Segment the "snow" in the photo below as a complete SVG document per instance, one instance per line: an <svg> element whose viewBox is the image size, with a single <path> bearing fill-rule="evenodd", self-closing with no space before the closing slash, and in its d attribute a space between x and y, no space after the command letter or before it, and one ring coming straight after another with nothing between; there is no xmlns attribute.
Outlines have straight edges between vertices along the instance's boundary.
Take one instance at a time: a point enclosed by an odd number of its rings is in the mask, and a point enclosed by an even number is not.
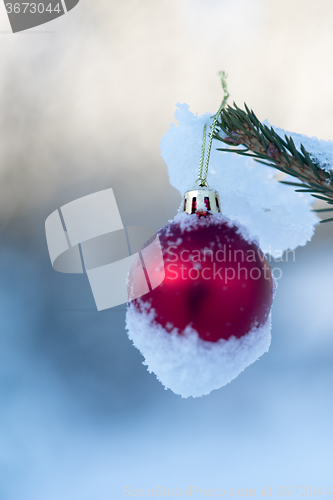
<svg viewBox="0 0 333 500"><path fill-rule="evenodd" d="M245 240L249 243L254 243L258 244L257 239L252 236L246 227L240 224L236 224L236 222L227 217L223 214L219 213L212 214L209 218L203 217L199 217L191 215L185 212L180 212L174 217L173 221L168 222L173 222L178 224L182 232L189 232L198 228L208 226L214 225L227 224L229 228L235 227L237 233ZM166 236L171 238L173 236L172 231L172 226L167 227ZM169 244L179 245L178 240L176 241Z"/></svg>
<svg viewBox="0 0 333 500"><path fill-rule="evenodd" d="M275 177L277 171L272 168L262 165L249 158L235 154L217 151L216 148L226 147L223 143L213 141L208 177L208 184L219 192L222 213L247 227L252 236L257 239L264 253L276 254L305 245L312 238L318 218L311 210L311 205L315 200L307 193L295 193L294 187L280 184ZM175 115L179 125L171 124L169 130L161 139L161 154L168 167L170 182L182 195L193 186L197 177L201 150L203 127L206 122L209 128L212 122L212 112L200 116L190 112L188 104L178 104ZM310 152L315 151L318 157L323 163L333 160L333 144L297 135ZM318 154L323 145L325 153Z"/></svg>
<svg viewBox="0 0 333 500"><path fill-rule="evenodd" d="M157 378L166 388L183 397L198 397L209 394L213 389L218 389L227 384L235 378L248 366L254 362L264 353L268 351L271 340L271 319L270 315L263 326L253 329L247 334L239 339L233 336L227 340L221 339L216 343L203 341L192 327L188 326L182 334L175 328L170 332L164 330L162 326L154 322L155 311L148 303L138 299L139 309L132 304L128 307L126 319L129 337L145 358L144 364L148 366L148 371L156 374Z"/></svg>

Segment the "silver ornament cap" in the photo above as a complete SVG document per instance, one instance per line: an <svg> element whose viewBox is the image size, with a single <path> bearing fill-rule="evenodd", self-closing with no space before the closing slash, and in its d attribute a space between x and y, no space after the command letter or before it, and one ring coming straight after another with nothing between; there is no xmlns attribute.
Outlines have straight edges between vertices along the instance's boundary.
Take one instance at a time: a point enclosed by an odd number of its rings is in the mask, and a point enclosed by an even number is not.
<svg viewBox="0 0 333 500"><path fill-rule="evenodd" d="M220 208L220 204L219 195L217 191L210 188L206 181L202 182L199 178L191 190L185 192L183 199L183 211L189 214L199 213L197 214L219 213L221 212Z"/></svg>

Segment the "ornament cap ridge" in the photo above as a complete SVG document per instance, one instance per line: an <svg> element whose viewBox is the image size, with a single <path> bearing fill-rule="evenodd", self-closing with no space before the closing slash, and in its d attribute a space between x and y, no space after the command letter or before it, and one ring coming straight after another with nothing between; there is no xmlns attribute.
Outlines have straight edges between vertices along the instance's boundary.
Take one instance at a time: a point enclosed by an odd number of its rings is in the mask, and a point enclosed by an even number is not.
<svg viewBox="0 0 333 500"><path fill-rule="evenodd" d="M183 211L191 214L198 213L196 214L208 215L208 213L221 213L219 195L217 191L213 189L208 185L207 181L204 181L204 185L202 185L202 180L198 179L191 190L186 191L183 198Z"/></svg>

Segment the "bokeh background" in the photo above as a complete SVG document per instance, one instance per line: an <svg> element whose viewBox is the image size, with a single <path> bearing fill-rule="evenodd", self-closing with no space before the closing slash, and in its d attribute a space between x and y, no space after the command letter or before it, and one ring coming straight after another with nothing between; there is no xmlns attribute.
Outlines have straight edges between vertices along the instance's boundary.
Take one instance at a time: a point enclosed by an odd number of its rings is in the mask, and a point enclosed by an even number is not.
<svg viewBox="0 0 333 500"><path fill-rule="evenodd" d="M260 118L282 128L328 140L333 138L333 68L333 4L324 0L282 0L270 3L264 0L93 0L81 0L74 10L51 23L26 32L12 35L4 7L0 7L0 270L0 498L6 500L103 500L123 498L123 486L144 490L158 486L170 488L253 488L260 497L262 488L272 488L271 498L277 498L277 486L330 487L333 494L332 473L333 445L332 422L333 400L332 224L318 227L312 242L296 251L296 262L280 263L283 272L274 306L271 350L230 384L204 398L184 400L165 389L145 370L140 353L132 346L125 333L125 305L97 314L86 276L57 274L50 265L44 233L44 221L53 210L81 196L113 187L124 224L160 227L175 215L181 195L169 185L166 166L160 157L159 141L170 125L177 102L187 102L193 112L216 112L222 96L217 71L226 70L231 100L251 106Z"/></svg>

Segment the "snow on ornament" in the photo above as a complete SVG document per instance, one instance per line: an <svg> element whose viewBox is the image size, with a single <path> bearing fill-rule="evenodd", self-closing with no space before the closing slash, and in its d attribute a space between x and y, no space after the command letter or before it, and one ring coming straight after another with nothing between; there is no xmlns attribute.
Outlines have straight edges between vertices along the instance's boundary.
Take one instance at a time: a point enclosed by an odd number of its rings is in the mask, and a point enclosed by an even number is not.
<svg viewBox="0 0 333 500"><path fill-rule="evenodd" d="M144 356L149 371L154 372L165 387L184 397L206 395L231 381L269 349L270 344L271 312L274 289L273 277L268 263L256 240L242 224L231 220L221 213L219 194L209 187L206 180L214 130L217 118L225 105L228 96L225 89L225 97L212 124L205 167L204 163L206 130L205 126L198 179L194 187L184 195L180 212L173 221L158 232L163 263L160 259L160 253L151 252L145 265L150 270L149 278L154 281L154 273L160 275L164 266L165 278L160 285L141 297L132 299L143 278L140 259L133 263L128 279L129 301L126 320L129 337Z"/></svg>

